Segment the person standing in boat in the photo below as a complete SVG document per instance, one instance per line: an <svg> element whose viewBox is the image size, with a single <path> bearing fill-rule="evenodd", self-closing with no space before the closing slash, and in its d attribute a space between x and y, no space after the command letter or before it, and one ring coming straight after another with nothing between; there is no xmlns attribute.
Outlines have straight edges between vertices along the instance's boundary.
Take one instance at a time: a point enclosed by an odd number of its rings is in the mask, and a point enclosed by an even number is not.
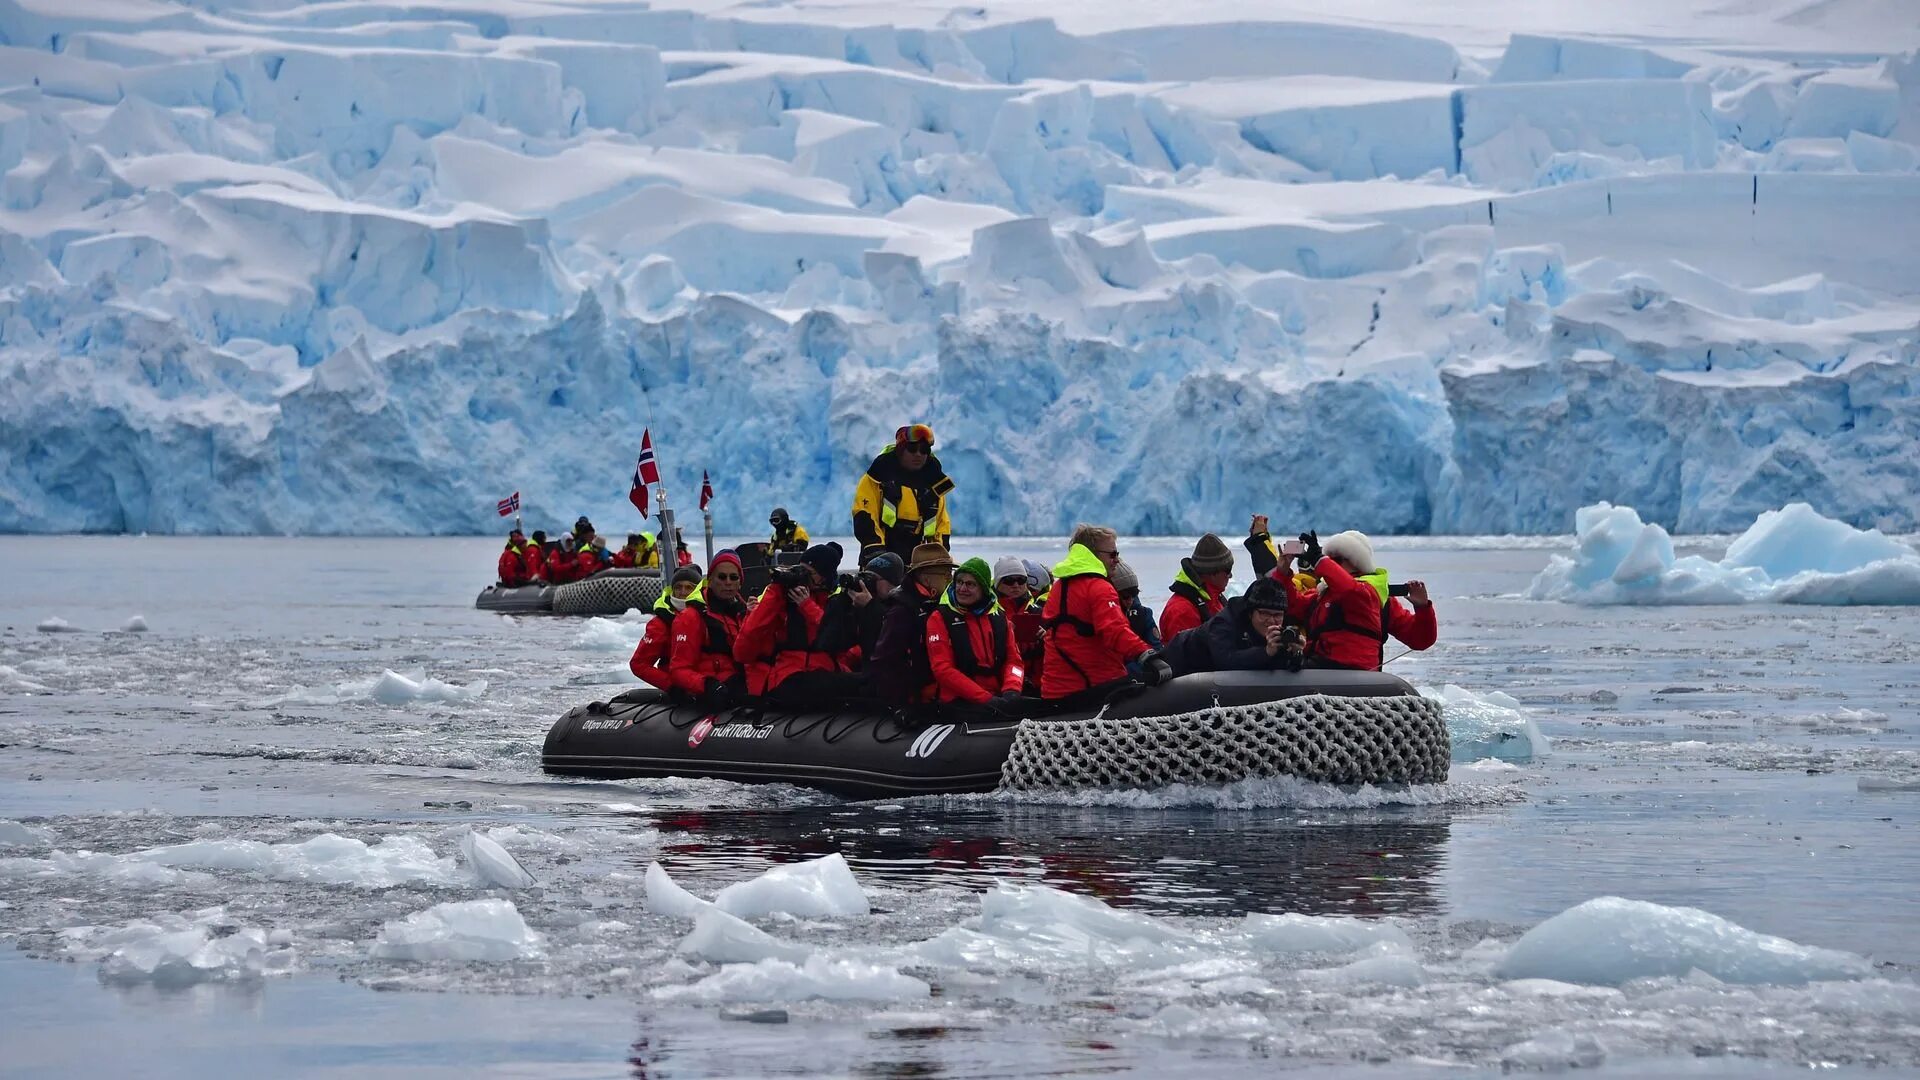
<svg viewBox="0 0 1920 1080"><path fill-rule="evenodd" d="M736 703L744 691L744 678L733 654L733 644L739 635L747 612L741 594L745 576L738 556L729 548L717 554L703 584L688 598L687 605L674 619L669 669L674 690L700 698L709 708L726 708Z"/></svg>
<svg viewBox="0 0 1920 1080"><path fill-rule="evenodd" d="M1230 549L1216 534L1209 532L1201 537L1190 556L1182 559L1159 620L1159 638L1169 640L1181 632L1198 627L1219 613L1224 605L1224 594L1234 568L1234 558Z"/></svg>
<svg viewBox="0 0 1920 1080"><path fill-rule="evenodd" d="M804 526L792 519L784 507L777 507L770 513L769 522L772 532L769 544L769 552L806 551L810 542L810 536Z"/></svg>
<svg viewBox="0 0 1920 1080"><path fill-rule="evenodd" d="M952 580L956 564L944 546L931 542L915 547L906 583L889 597L879 637L865 669L868 691L878 700L889 705L910 705L924 700L932 679L926 644L926 623Z"/></svg>
<svg viewBox="0 0 1920 1080"><path fill-rule="evenodd" d="M497 565L497 575L499 584L504 587L515 588L530 584L537 573L528 566L528 553L525 534L517 528L510 533Z"/></svg>
<svg viewBox="0 0 1920 1080"><path fill-rule="evenodd" d="M819 634L827 592L837 580L843 550L838 543L830 542L807 549L800 564L776 568L758 604L746 618L733 647L734 659L745 669L747 692L754 697L767 694L795 676L808 672L837 672L841 669L834 651L822 647Z"/></svg>
<svg viewBox="0 0 1920 1080"><path fill-rule="evenodd" d="M1232 670L1299 670L1305 660L1298 631L1288 628L1289 592L1278 582L1268 578L1254 580L1244 595L1228 600L1224 609L1201 627L1186 631L1167 642L1162 653L1178 676L1196 672Z"/></svg>
<svg viewBox="0 0 1920 1080"><path fill-rule="evenodd" d="M947 497L954 485L933 453L934 432L927 424L911 424L897 429L894 444L877 456L857 484L852 505L853 530L861 545L862 562L883 551L890 551L911 563L915 548L926 543L947 547L952 533Z"/></svg>
<svg viewBox="0 0 1920 1080"><path fill-rule="evenodd" d="M1399 588L1391 586L1387 569L1376 564L1369 537L1352 530L1327 538L1320 553L1309 549L1299 557L1303 565L1311 565L1319 583L1315 592L1301 589L1283 562L1267 576L1289 592L1289 614L1308 630L1307 667L1380 671L1386 642L1390 636L1419 652L1437 642L1437 617L1425 583L1416 579ZM1317 563L1305 562L1318 553ZM1408 603L1398 600L1403 593Z"/></svg>
<svg viewBox="0 0 1920 1080"><path fill-rule="evenodd" d="M652 608L653 614L630 660L630 668L636 677L661 690L670 690L672 686L670 668L673 622L703 578L696 567L676 569L670 582L670 589L662 592Z"/></svg>
<svg viewBox="0 0 1920 1080"><path fill-rule="evenodd" d="M933 681L933 699L940 702L956 702L982 705L999 698L1007 701L1020 697L1026 675L1008 617L996 600L992 573L984 559L971 558L956 569L951 584L925 623L925 648Z"/></svg>
<svg viewBox="0 0 1920 1080"><path fill-rule="evenodd" d="M1129 628L1109 575L1120 560L1116 533L1112 528L1083 524L1076 527L1066 559L1053 568L1054 582L1042 615L1045 638L1040 696L1052 702L1081 697L1096 699L1129 680L1127 663L1140 662L1143 682L1154 686L1171 676L1169 665Z"/></svg>

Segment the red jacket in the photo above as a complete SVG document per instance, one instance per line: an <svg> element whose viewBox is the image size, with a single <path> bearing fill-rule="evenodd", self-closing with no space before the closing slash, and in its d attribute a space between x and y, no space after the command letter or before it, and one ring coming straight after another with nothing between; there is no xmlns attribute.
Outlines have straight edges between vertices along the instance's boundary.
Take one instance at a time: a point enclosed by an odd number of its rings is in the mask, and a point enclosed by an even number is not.
<svg viewBox="0 0 1920 1080"><path fill-rule="evenodd" d="M583 576L580 572L580 563L577 553L571 553L556 545L550 548L545 557L545 578L549 583L557 585L568 583L578 580Z"/></svg>
<svg viewBox="0 0 1920 1080"><path fill-rule="evenodd" d="M612 554L610 565L615 568L632 568L636 565L634 553L629 549L623 547Z"/></svg>
<svg viewBox="0 0 1920 1080"><path fill-rule="evenodd" d="M1224 602L1197 584L1182 570L1176 576L1171 595L1163 608L1159 621L1159 631L1162 642L1170 641L1178 633L1198 627L1224 609Z"/></svg>
<svg viewBox="0 0 1920 1080"><path fill-rule="evenodd" d="M610 565L610 561L603 561L598 554L590 549L582 549L576 553L576 559L578 570L578 578L583 579L606 568Z"/></svg>
<svg viewBox="0 0 1920 1080"><path fill-rule="evenodd" d="M733 644L733 659L746 669L748 694L759 695L767 693L793 675L806 671L835 671L840 668L831 652L814 650L823 610L818 590L810 590L806 600L796 605L790 601L785 586L776 583L768 585L758 605L747 616Z"/></svg>
<svg viewBox="0 0 1920 1080"><path fill-rule="evenodd" d="M528 567L527 551L508 546L499 557L497 568L498 581L503 585L509 587L518 587L528 584L535 575Z"/></svg>
<svg viewBox="0 0 1920 1080"><path fill-rule="evenodd" d="M1127 677L1126 662L1149 650L1149 646L1132 631L1114 589L1096 555L1081 545L1072 547L1066 560L1054 567L1056 579L1043 612L1047 632L1040 695L1049 700L1065 697L1090 687Z"/></svg>
<svg viewBox="0 0 1920 1080"><path fill-rule="evenodd" d="M996 603L982 613L963 610L944 603L929 616L926 626L927 653L934 679L934 701L984 703L1001 693L1020 693L1026 674L1009 619Z"/></svg>
<svg viewBox="0 0 1920 1080"><path fill-rule="evenodd" d="M654 617L649 621L630 661L630 668L636 676L650 685L663 690L671 689L672 683L669 669L671 654L671 626L676 616L664 595L656 604Z"/></svg>
<svg viewBox="0 0 1920 1080"><path fill-rule="evenodd" d="M696 695L704 693L709 678L724 682L733 679L741 671L733 656L733 643L740 635L746 613L742 604L733 612L711 610L699 591L674 619L669 666L673 689Z"/></svg>
<svg viewBox="0 0 1920 1080"><path fill-rule="evenodd" d="M1384 657L1384 642L1389 635L1416 650L1425 650L1437 642L1437 615L1431 602L1423 608L1412 608L1387 594L1388 578L1384 567L1357 580L1331 559L1323 557L1314 570L1327 588L1320 593L1302 591L1282 566L1268 575L1283 585L1289 594L1289 615L1308 628L1308 657L1349 668L1379 671ZM1381 633L1383 611L1387 619L1386 635Z"/></svg>

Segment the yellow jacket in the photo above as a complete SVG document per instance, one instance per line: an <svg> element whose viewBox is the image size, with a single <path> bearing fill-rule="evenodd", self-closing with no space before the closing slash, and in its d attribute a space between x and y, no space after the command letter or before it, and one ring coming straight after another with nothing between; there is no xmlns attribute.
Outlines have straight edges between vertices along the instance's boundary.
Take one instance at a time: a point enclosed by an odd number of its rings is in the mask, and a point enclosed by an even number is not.
<svg viewBox="0 0 1920 1080"><path fill-rule="evenodd" d="M954 485L933 456L923 468L911 474L900 467L891 447L881 453L857 484L851 508L855 534L863 548L878 547L910 550L915 543L934 541L945 543L952 531L947 498Z"/></svg>

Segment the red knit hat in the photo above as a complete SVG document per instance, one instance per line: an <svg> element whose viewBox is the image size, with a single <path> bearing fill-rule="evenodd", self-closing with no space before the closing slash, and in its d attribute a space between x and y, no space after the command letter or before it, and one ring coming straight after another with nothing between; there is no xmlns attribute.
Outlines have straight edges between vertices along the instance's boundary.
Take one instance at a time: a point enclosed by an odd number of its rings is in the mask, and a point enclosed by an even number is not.
<svg viewBox="0 0 1920 1080"><path fill-rule="evenodd" d="M722 564L730 564L737 570L744 572L741 560L734 550L726 549L715 554L709 571L709 575Z"/></svg>

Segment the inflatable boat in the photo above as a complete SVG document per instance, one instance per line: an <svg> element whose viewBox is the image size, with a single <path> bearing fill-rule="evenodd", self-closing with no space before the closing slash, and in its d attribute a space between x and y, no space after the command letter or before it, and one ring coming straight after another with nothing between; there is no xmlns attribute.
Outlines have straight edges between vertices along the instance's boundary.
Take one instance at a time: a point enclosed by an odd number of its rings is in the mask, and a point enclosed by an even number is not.
<svg viewBox="0 0 1920 1080"><path fill-rule="evenodd" d="M794 710L764 703L714 711L644 688L572 709L553 725L544 743L542 765L547 773L595 778L698 777L749 783L790 783L857 799L990 791L1162 787L1173 783L1222 784L1257 777L1286 776L1341 785L1402 785L1445 781L1450 758L1448 734L1438 706L1397 677L1375 672L1210 672L1185 676L1156 688L1133 688L1094 707L1046 716L1001 715L983 708L898 710L867 706Z"/></svg>
<svg viewBox="0 0 1920 1080"><path fill-rule="evenodd" d="M649 610L660 594L662 585L659 568L613 568L600 571L582 580L557 586L535 585L508 587L497 583L482 590L476 599L476 608L503 613L618 616L631 609Z"/></svg>

